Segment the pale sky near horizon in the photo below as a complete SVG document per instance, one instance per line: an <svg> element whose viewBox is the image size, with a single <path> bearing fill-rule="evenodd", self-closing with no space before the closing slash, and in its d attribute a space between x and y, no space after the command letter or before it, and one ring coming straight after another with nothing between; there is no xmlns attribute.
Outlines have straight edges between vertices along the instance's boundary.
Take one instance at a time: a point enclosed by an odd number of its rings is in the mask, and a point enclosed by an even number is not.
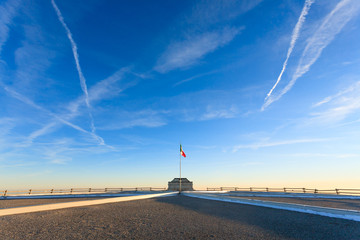
<svg viewBox="0 0 360 240"><path fill-rule="evenodd" d="M88 187L165 187L170 180L179 175L179 142L188 157L182 159L182 176L194 182L195 188L218 187L297 187L320 188L360 188L360 1L354 0L293 0L274 1L270 0L158 1L135 0L111 1L90 0L86 1L52 0L37 2L17 0L2 0L0 7L0 189Z"/></svg>

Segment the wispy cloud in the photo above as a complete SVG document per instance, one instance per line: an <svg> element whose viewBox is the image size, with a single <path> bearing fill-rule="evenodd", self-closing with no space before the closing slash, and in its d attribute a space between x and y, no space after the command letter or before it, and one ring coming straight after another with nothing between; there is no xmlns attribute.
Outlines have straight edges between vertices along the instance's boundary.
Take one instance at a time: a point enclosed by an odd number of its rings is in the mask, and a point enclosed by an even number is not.
<svg viewBox="0 0 360 240"><path fill-rule="evenodd" d="M5 2L0 6L0 54L3 46L6 41L7 41L9 33L9 28L8 26L11 22L16 13L16 11L19 5L20 5L20 1L18 0L9 0Z"/></svg>
<svg viewBox="0 0 360 240"><path fill-rule="evenodd" d="M312 158L316 157L327 158L338 158L342 159L355 158L360 157L360 154L350 153L337 154L321 153L296 153L292 154L285 154L285 156L298 157L303 157Z"/></svg>
<svg viewBox="0 0 360 240"><path fill-rule="evenodd" d="M23 176L26 178L31 178L35 177L38 178L40 176L48 175L52 173L52 171L48 170L43 170L45 171L32 172L25 175Z"/></svg>
<svg viewBox="0 0 360 240"><path fill-rule="evenodd" d="M340 91L334 95L326 97L320 101L314 104L313 107L318 107L325 104L330 102L335 99L345 95L351 93L355 91L356 92L358 91L360 86L360 82L356 82L349 87L345 89Z"/></svg>
<svg viewBox="0 0 360 240"><path fill-rule="evenodd" d="M68 163L68 162L72 161L72 157L66 156L65 157L64 153L69 152L69 148L67 147L62 146L58 144L57 144L56 148L52 147L50 148L48 147L43 154L45 159L49 160L50 163L55 164L63 165Z"/></svg>
<svg viewBox="0 0 360 240"><path fill-rule="evenodd" d="M207 106L206 112L198 119L201 121L206 120L230 118L234 118L238 112L236 107L234 105L227 109L214 109L213 107L209 106Z"/></svg>
<svg viewBox="0 0 360 240"><path fill-rule="evenodd" d="M41 26L37 25L37 21L33 19L33 22L29 22L22 26L24 33L24 39L21 43L21 46L17 48L14 52L15 61L16 65L16 69L13 77L10 70L5 76L16 90L24 93L25 91L27 96L34 94L35 95L40 95L41 90L47 87L51 84L46 75L46 70L52 65L52 59L56 56L55 51L48 47L49 45L42 31Z"/></svg>
<svg viewBox="0 0 360 240"><path fill-rule="evenodd" d="M41 136L47 133L54 127L57 125L57 122L52 122L48 124L42 128L35 131L31 133L28 137L26 142L28 143L32 143L34 140L40 136Z"/></svg>
<svg viewBox="0 0 360 240"><path fill-rule="evenodd" d="M120 69L105 79L101 80L89 89L89 102L95 102L101 100L110 98L116 96L124 90L136 84L137 83L133 81L122 85L123 86L118 86L118 82L124 78L125 73L129 72L129 68L125 67ZM68 104L67 109L70 110L70 115L67 117L71 118L78 115L79 113L78 111L80 106L83 104L83 97L80 97L73 101Z"/></svg>
<svg viewBox="0 0 360 240"><path fill-rule="evenodd" d="M135 80L123 83L120 87L118 83L124 78L124 74L129 73L129 67L125 67L120 69L107 78L100 81L89 89L89 98L90 102L94 102L110 98L116 96L126 89L132 86L136 85L137 81ZM70 102L65 108L69 111L61 115L61 119L62 118L68 121L75 118L81 114L81 111L78 109L84 104L83 97L80 97ZM55 121L47 124L40 129L32 132L28 138L28 142L31 142L38 137L51 132L61 122Z"/></svg>
<svg viewBox="0 0 360 240"><path fill-rule="evenodd" d="M127 121L119 126L122 128L126 128L139 127L150 127L150 128L163 126L167 124L164 120L157 117L151 117L149 118L140 118L128 121Z"/></svg>
<svg viewBox="0 0 360 240"><path fill-rule="evenodd" d="M0 86L8 93L13 97L26 104L42 112L44 112L50 116L61 122L66 125L79 131L90 135L99 142L100 145L104 145L104 140L93 132L89 132L85 130L79 126L72 123L49 111L46 109L38 105L31 100L7 86L0 82Z"/></svg>
<svg viewBox="0 0 360 240"><path fill-rule="evenodd" d="M283 64L282 70L281 71L276 82L265 98L265 101L270 97L273 91L281 80L283 74L287 66L288 61L291 54L293 50L297 40L299 37L300 31L308 13L312 4L313 4L315 0L306 0L303 8L299 18L292 33L290 45L288 49L286 58Z"/></svg>
<svg viewBox="0 0 360 240"><path fill-rule="evenodd" d="M346 89L338 92L339 93L327 97L322 100L314 105L314 109L315 108L323 107L328 109L317 112L312 113L313 118L307 121L307 123L313 123L317 122L321 123L338 122L359 111L360 109L360 80Z"/></svg>
<svg viewBox="0 0 360 240"><path fill-rule="evenodd" d="M244 0L240 1L236 0L214 0L210 2L206 0L195 1L190 13L185 15L181 22L185 22L186 24L191 26L191 29L188 29L188 31L203 31L217 24L227 23L240 15L245 13L256 7L263 0Z"/></svg>
<svg viewBox="0 0 360 240"><path fill-rule="evenodd" d="M325 17L320 26L313 35L313 36L308 39L308 42L303 52L296 70L287 86L276 96L271 95L264 104L262 108L264 109L269 106L273 102L278 100L291 89L297 80L299 78L307 72L308 72L310 68L317 60L320 56L323 50L332 42L335 37L351 19L359 13L360 2L356 0L341 0L329 14Z"/></svg>
<svg viewBox="0 0 360 240"><path fill-rule="evenodd" d="M103 113L104 115L111 114L111 121L108 121L105 116L106 120L101 123L98 128L102 130L115 130L127 128L140 127L154 128L163 126L167 124L172 121L183 121L187 122L196 121L205 121L219 119L223 119L236 118L238 111L237 107L233 105L227 108L223 107L209 105L205 108L197 109L185 109L183 108L175 110L143 109L145 110L133 111L110 110L106 113Z"/></svg>
<svg viewBox="0 0 360 240"><path fill-rule="evenodd" d="M238 145L233 148L233 152L236 152L241 149L257 149L267 147L273 147L277 146L294 144L307 143L319 142L328 141L332 139L320 138L310 138L308 139L295 139L291 140L275 141L264 141L256 143L250 144Z"/></svg>
<svg viewBox="0 0 360 240"><path fill-rule="evenodd" d="M196 75L185 79L178 82L173 85L175 87L182 84L186 82L192 81L192 80L206 76L219 72L219 70L215 70L215 71L206 72L201 74Z"/></svg>
<svg viewBox="0 0 360 240"><path fill-rule="evenodd" d="M115 111L111 110L110 113L112 115L112 119L116 119L116 121L107 122L109 121L104 122L103 126L99 127L100 129L105 130L115 130L127 128L138 127L146 127L150 128L159 127L163 126L167 124L166 118L163 116L171 113L168 111L156 110L148 109L144 109L146 110L134 111L130 112L126 111Z"/></svg>
<svg viewBox="0 0 360 240"><path fill-rule="evenodd" d="M94 120L91 111L91 109L87 87L86 80L81 69L79 61L79 57L77 49L77 45L73 39L72 34L70 30L66 24L60 10L59 9L54 0L51 0L52 5L56 12L59 20L66 31L67 35L72 47L72 50L76 66L77 71L79 76L81 88L84 93L85 97L85 102L88 109L90 119L91 123L91 131L95 134L96 128L95 130Z"/></svg>
<svg viewBox="0 0 360 240"><path fill-rule="evenodd" d="M235 0L216 0L214 1L199 1L195 2L191 10L181 17L179 23L179 28L184 29L182 32L178 33L178 39L173 39L164 52L160 55L154 68L155 72L166 73L173 70L187 68L196 64L208 54L213 52L231 42L241 31L245 27L232 27L228 23L240 15L256 7L262 0L245 0L240 2Z"/></svg>
<svg viewBox="0 0 360 240"><path fill-rule="evenodd" d="M36 165L39 163L31 162L27 162L29 163L18 163L8 164L0 165L0 168L15 168L24 167Z"/></svg>
<svg viewBox="0 0 360 240"><path fill-rule="evenodd" d="M0 136L7 134L15 125L15 122L16 120L12 118L6 117L4 118L0 118Z"/></svg>
<svg viewBox="0 0 360 240"><path fill-rule="evenodd" d="M222 30L218 31L207 32L199 35L194 36L184 41L178 42L171 44L158 60L157 64L154 69L161 73L165 73L178 68L182 68L190 66L196 63L207 54L212 52L230 42L236 35L240 33L241 28L227 27Z"/></svg>

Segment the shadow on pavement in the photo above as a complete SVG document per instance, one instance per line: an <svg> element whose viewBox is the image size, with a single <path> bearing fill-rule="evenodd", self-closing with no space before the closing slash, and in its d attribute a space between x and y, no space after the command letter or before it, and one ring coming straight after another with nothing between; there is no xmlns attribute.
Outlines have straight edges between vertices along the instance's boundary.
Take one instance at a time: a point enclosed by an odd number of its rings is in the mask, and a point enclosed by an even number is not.
<svg viewBox="0 0 360 240"><path fill-rule="evenodd" d="M210 216L218 218L227 219L239 223L239 227L246 226L256 227L266 232L270 232L282 238L301 239L360 239L360 223L354 221L325 217L321 216L275 209L240 204L216 201L188 197L181 195L179 196L159 198L155 201L179 206L185 210L190 210L200 214L204 214Z"/></svg>

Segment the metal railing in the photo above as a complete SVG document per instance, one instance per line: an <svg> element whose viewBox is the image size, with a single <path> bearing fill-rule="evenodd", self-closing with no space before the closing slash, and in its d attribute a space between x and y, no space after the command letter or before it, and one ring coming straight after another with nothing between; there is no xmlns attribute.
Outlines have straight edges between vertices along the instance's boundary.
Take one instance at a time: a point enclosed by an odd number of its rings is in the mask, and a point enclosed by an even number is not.
<svg viewBox="0 0 360 240"><path fill-rule="evenodd" d="M232 191L253 192L266 192L297 193L304 193L323 194L327 194L346 195L360 195L360 189L322 189L300 188L292 188L288 187L280 188L256 187L240 188L242 187L220 187L216 188L208 188L205 190L210 191Z"/></svg>
<svg viewBox="0 0 360 240"><path fill-rule="evenodd" d="M40 189L18 190L6 190L0 191L0 196L7 196L12 195L10 196L29 195L44 195L49 194L47 195L66 194L87 194L110 193L118 193L132 191L166 191L167 189L168 188L148 187L137 187L133 188L81 188L59 189Z"/></svg>
<svg viewBox="0 0 360 240"><path fill-rule="evenodd" d="M45 195L68 194L70 195L75 194L90 194L113 193L147 191L167 191L167 188L151 187L134 187L132 188L129 187L125 188L81 188L59 189L40 189L16 190L6 190L0 191L0 196L13 196L36 195ZM347 195L360 195L360 189L324 189L302 188L293 188L287 187L279 188L257 187L250 187L246 188L238 187L223 187L211 188L207 187L206 191L225 191L248 192L262 192L285 193L301 193L324 194Z"/></svg>

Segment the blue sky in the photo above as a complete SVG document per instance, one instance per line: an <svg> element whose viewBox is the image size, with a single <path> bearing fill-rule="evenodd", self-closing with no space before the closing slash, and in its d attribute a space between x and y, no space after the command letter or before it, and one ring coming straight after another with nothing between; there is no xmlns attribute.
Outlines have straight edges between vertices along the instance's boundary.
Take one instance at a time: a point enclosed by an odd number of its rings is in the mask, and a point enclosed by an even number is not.
<svg viewBox="0 0 360 240"><path fill-rule="evenodd" d="M196 188L227 186L250 187L312 187L325 188L358 187L360 163L360 2L356 0L272 1L268 0L220 1L56 1L29 2L18 0L9 0L0 2L0 189L71 187L165 187L167 182L179 174L179 141L188 157L182 160L183 175L193 181Z"/></svg>

